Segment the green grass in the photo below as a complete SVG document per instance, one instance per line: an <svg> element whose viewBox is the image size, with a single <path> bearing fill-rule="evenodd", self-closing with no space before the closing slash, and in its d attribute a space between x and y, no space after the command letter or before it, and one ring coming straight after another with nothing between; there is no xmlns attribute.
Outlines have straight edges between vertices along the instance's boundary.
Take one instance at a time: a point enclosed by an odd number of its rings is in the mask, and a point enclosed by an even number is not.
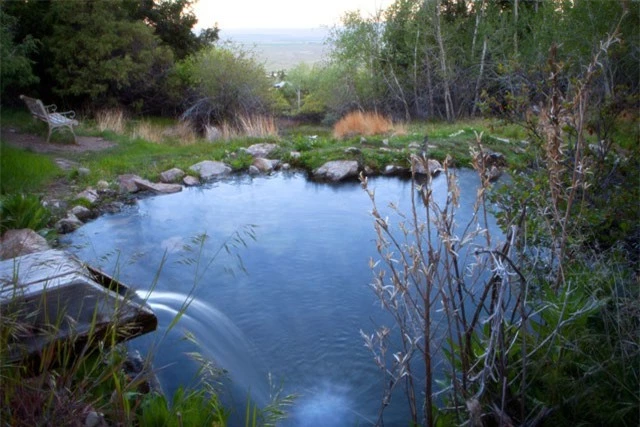
<svg viewBox="0 0 640 427"><path fill-rule="evenodd" d="M333 139L331 127L306 125L284 129L279 140L242 138L227 142L217 142L213 143L202 141L183 146L177 141L155 143L139 139L133 139L127 134L117 134L110 131L98 132L91 121L84 122L80 129L84 135L100 136L116 143L115 147L99 152L87 152L73 157L92 172L87 177L76 177L83 185L93 185L99 180L113 181L120 174L133 173L153 181L159 179L161 172L174 167L187 171L190 166L203 160L217 160L225 162L237 171L247 170L253 159L238 149L259 142L277 142L280 148L274 156L296 167L311 171L332 160L359 160L376 172L381 172L388 163L408 167L410 154L419 150L409 150L407 146L413 142L420 144L425 135L429 135L429 156L441 161L450 155L454 166L467 167L471 164L470 148L475 145L475 132L484 132L483 143L487 148L504 153L511 164L521 164L524 158L519 141L524 138L524 130L513 125L506 125L490 120L475 120L455 123L437 122L418 122L407 125L407 133L403 135L379 136L368 137L362 144L359 136L343 140ZM3 192L28 191L41 191L49 180L61 174L47 157L6 147L3 157ZM46 129L35 130L41 125L31 119L27 112L3 111L3 122L26 132L46 133ZM151 118L152 123L169 127L173 122L166 119ZM347 147L355 147L361 150L360 154L345 153ZM302 155L297 159L291 158L290 151L299 151ZM509 142L494 138L509 138Z"/></svg>
<svg viewBox="0 0 640 427"><path fill-rule="evenodd" d="M390 164L408 167L410 153L420 153L420 149L408 149L411 143L421 144L426 134L429 140L428 156L440 161L450 158L454 167L470 167L472 159L470 150L477 147L475 134L482 134L483 148L499 152L505 155L510 168L518 170L526 168L533 155L524 141L527 137L524 127L494 119L474 119L454 123L442 122L415 122L405 125L406 133L368 137L363 144L359 136L344 140L333 139L331 127L319 125L304 125L285 128L278 139L250 138L235 139L229 142L215 142L197 141L191 144L182 144L176 140L166 140L160 144L130 137L133 121L128 122L124 135L108 131L100 132L95 128L95 123L89 120L82 121L79 131L85 135L100 136L117 144L111 149L74 155L74 159L92 172L87 177L75 177L84 185L93 185L99 180L114 181L119 174L133 173L156 182L163 171L175 167L188 171L190 166L203 160L216 160L226 162L236 171L246 170L252 162L251 158L239 149L260 142L276 142L280 147L273 157L310 172L330 160L358 160L377 173ZM55 177L55 173L47 172L52 166L31 166L30 161L15 160L15 151L7 150L9 159L3 161L3 167L7 162L9 172L3 174L3 191L41 191L47 180L39 176ZM33 131L41 125L32 120L27 112L16 110L4 110L2 114L3 126L8 124L26 132ZM176 122L163 118L145 118L144 120L159 126L169 127ZM357 154L344 152L348 147L357 147L361 152ZM289 155L293 151L301 152L301 156L296 159ZM46 156L42 156L41 162L46 162Z"/></svg>
<svg viewBox="0 0 640 427"><path fill-rule="evenodd" d="M54 162L51 158L45 155L31 152L9 146L0 141L0 194L19 193L38 193L43 191L44 187L54 179L63 175L62 171Z"/></svg>
<svg viewBox="0 0 640 427"><path fill-rule="evenodd" d="M158 180L162 172L171 168L177 167L187 171L190 166L203 160L217 160L226 162L234 169L247 169L252 160L250 156L239 151L240 147L251 145L246 141L240 141L229 143L213 143L201 142L187 146L151 143L140 139L132 140L123 137L111 138L119 142L116 147L97 153L85 153L80 157L81 163L92 171L86 179L88 183L94 183L101 179L112 180L121 174L132 173L151 180Z"/></svg>

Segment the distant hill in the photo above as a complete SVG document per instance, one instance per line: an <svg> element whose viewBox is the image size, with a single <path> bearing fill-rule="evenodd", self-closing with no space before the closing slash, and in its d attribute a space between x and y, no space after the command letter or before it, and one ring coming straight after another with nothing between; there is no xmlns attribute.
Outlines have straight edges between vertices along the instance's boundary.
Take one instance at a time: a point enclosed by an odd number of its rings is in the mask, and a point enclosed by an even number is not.
<svg viewBox="0 0 640 427"><path fill-rule="evenodd" d="M267 71L287 70L302 62L309 64L320 62L327 50L324 43L330 31L326 28L315 28L313 29L229 29L220 31L220 39L223 43L228 41L239 44L256 53L259 59L263 60Z"/></svg>

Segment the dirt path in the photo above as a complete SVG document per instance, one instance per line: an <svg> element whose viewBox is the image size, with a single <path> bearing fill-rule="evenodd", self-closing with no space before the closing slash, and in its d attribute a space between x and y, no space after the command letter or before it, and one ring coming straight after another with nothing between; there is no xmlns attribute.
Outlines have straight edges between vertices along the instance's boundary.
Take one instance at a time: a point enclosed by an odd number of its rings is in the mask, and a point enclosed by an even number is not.
<svg viewBox="0 0 640 427"><path fill-rule="evenodd" d="M0 129L0 137L5 144L39 153L51 155L52 158L59 167L64 170L72 170L80 166L75 161L76 155L87 152L95 152L107 149L117 144L99 137L95 137L77 136L77 144L67 143L46 142L46 138L39 135L23 133L12 127L7 126ZM54 202L57 200L63 200L82 190L78 185L65 174L65 175L52 181L45 190L44 199L50 202Z"/></svg>
<svg viewBox="0 0 640 427"><path fill-rule="evenodd" d="M99 137L95 137L77 136L77 144L67 143L57 143L53 142L47 143L45 138L38 135L22 133L12 127L0 128L0 136L3 141L10 145L30 150L34 152L41 153L68 154L81 153L89 151L100 151L115 146L115 143ZM68 158L73 156L64 156Z"/></svg>

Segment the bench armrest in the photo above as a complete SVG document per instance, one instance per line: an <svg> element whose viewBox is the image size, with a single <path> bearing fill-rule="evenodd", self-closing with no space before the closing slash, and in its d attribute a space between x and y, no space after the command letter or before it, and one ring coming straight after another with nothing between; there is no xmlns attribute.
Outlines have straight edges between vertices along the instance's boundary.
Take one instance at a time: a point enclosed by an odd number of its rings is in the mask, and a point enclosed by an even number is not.
<svg viewBox="0 0 640 427"><path fill-rule="evenodd" d="M56 113L71 119L75 118L75 112L73 111L66 111L68 112L64 112Z"/></svg>
<svg viewBox="0 0 640 427"><path fill-rule="evenodd" d="M52 105L48 105L44 106L45 109L48 115L49 114L56 112L57 108L58 107L54 104L50 104Z"/></svg>

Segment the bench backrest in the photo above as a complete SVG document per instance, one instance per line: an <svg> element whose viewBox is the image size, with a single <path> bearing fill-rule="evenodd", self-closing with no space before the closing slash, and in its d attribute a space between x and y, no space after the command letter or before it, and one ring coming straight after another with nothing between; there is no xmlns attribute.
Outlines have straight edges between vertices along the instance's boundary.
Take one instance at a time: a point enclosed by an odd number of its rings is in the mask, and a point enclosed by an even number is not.
<svg viewBox="0 0 640 427"><path fill-rule="evenodd" d="M20 97L26 104L30 110L31 114L45 121L48 121L48 114L47 110L41 101L38 99L31 98L24 95L20 95Z"/></svg>

